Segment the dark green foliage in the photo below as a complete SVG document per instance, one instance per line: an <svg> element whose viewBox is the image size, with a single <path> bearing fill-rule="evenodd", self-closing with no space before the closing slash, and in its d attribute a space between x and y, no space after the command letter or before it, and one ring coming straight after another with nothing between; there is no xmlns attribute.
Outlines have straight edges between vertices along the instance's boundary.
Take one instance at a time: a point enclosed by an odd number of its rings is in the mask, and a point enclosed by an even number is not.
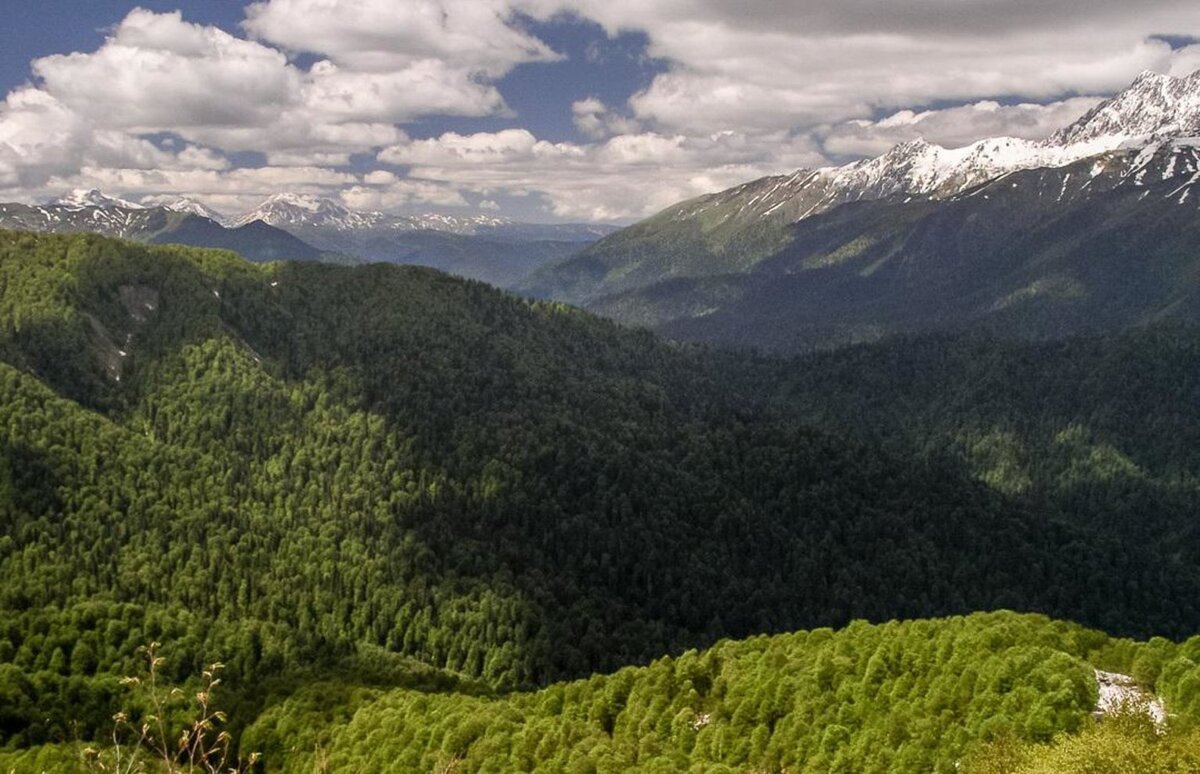
<svg viewBox="0 0 1200 774"><path fill-rule="evenodd" d="M1018 344L977 337L908 338L802 358L759 378L774 385L776 406L804 421L903 454L941 459L959 465L995 489L1061 519L1083 523L1118 537L1132 547L1151 547L1166 566L1186 572L1200 548L1194 514L1200 512L1200 411L1200 335L1192 328L1160 327L1105 338L1068 340L1060 343Z"/></svg>
<svg viewBox="0 0 1200 774"><path fill-rule="evenodd" d="M721 637L1004 607L1044 611L1105 626L1116 633L1182 635L1197 630L1200 583L1195 567L1165 559L1156 546L1123 545L1106 527L979 484L955 460L887 451L803 427L770 404L765 382L787 366L677 349L560 305L529 303L429 270L389 266L251 265L228 253L143 247L90 236L56 237L0 232L0 642L4 680L15 701L2 733L14 745L69 739L74 719L85 737L103 733L112 709L111 683L129 670L135 647L159 639L175 679L186 680L207 660L224 660L231 704L242 722L317 673L361 675L368 646L505 689L541 685L708 644Z"/></svg>

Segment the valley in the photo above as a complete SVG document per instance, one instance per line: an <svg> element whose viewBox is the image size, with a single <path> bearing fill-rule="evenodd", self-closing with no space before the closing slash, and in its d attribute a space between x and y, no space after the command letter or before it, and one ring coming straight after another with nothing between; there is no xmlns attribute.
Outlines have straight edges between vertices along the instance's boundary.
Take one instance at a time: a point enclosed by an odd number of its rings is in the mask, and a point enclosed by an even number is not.
<svg viewBox="0 0 1200 774"><path fill-rule="evenodd" d="M0 774L626 774L1177 774L1200 771L1200 8L1169 0L1122 3L790 3L553 0L266 0L48 4L13 0L0 35L0 708Z"/></svg>

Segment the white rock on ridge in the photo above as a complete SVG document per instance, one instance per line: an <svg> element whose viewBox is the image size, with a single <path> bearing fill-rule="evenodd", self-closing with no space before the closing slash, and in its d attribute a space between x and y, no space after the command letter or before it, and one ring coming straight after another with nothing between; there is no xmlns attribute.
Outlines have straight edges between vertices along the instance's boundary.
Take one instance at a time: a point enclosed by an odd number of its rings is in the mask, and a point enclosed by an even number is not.
<svg viewBox="0 0 1200 774"><path fill-rule="evenodd" d="M1097 704L1093 714L1102 716L1125 710L1141 711L1148 715L1159 730L1165 729L1167 714L1162 700L1140 687L1131 676L1118 673L1094 670L1099 690Z"/></svg>

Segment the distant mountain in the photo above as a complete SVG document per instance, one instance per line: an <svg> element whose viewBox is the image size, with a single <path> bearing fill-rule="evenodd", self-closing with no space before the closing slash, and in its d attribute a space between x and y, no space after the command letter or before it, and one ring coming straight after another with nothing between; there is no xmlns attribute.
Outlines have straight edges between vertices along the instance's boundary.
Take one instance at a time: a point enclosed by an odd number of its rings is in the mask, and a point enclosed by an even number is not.
<svg viewBox="0 0 1200 774"><path fill-rule="evenodd" d="M109 196L96 189L74 189L58 199L54 204L70 208L90 208L111 209L120 208L133 210L144 209L143 205L119 198Z"/></svg>
<svg viewBox="0 0 1200 774"><path fill-rule="evenodd" d="M225 225L226 218L221 214L201 203L188 197L164 195L145 197L141 200L143 206L151 207L155 206L163 207L172 211L191 214L206 218L215 222Z"/></svg>
<svg viewBox="0 0 1200 774"><path fill-rule="evenodd" d="M506 225L510 223L507 219L483 215L471 216L453 216L433 214L408 216L394 215L376 211L361 211L351 210L331 199L292 193L279 193L269 197L256 208L233 219L232 225L242 225L258 220L283 228L291 227L307 229L349 232L367 229L383 229L395 231L433 230L462 234L475 234L487 229Z"/></svg>
<svg viewBox="0 0 1200 774"><path fill-rule="evenodd" d="M0 204L0 228L51 233L92 233L156 244L171 243L232 250L252 261L260 262L278 260L353 262L348 256L321 250L286 232L264 223L255 223L227 228L212 218L200 214L208 209L196 202L184 199L172 199L164 206L145 206L108 196L96 190L72 192L55 203L47 205Z"/></svg>
<svg viewBox="0 0 1200 774"><path fill-rule="evenodd" d="M376 211L352 210L331 199L290 193L280 193L267 198L256 209L232 219L231 224L240 225L259 220L281 228L289 228L349 232L368 230L399 232L423 231L427 230L474 236L509 237L522 240L545 240L590 242L617 231L618 227L599 224L541 224L517 222L505 217L482 215L460 216L431 213L416 215L397 215Z"/></svg>
<svg viewBox="0 0 1200 774"><path fill-rule="evenodd" d="M670 335L793 349L874 337L898 330L967 327L1001 318L1011 334L1045 336L1131 324L1153 317L1191 315L1191 285L1134 286L1120 278L1134 274L1183 280L1200 250L1196 218L1196 135L1200 134L1200 75L1183 78L1145 74L1124 91L1045 141L993 138L951 151L919 140L897 146L883 156L842 166L767 178L686 202L608 237L570 259L541 270L521 286L529 294L576 302L624 321L657 327ZM1018 300L1046 308L1042 318L1030 319L1028 305L1016 312ZM1102 277L1096 256L1106 256Z"/></svg>
<svg viewBox="0 0 1200 774"><path fill-rule="evenodd" d="M230 220L233 226L262 222L286 231L324 250L354 254L370 261L423 265L501 286L510 286L543 265L574 254L587 244L615 231L616 227L588 224L528 224L494 216L406 215L350 210L334 200L282 192L268 198L256 209Z"/></svg>

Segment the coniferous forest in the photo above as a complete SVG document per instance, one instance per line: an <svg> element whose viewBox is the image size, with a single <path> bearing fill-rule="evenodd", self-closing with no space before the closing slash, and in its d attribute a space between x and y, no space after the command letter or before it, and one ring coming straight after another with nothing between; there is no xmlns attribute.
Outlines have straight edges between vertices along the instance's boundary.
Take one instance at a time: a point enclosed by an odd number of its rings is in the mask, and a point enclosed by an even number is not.
<svg viewBox="0 0 1200 774"><path fill-rule="evenodd" d="M1133 756L1165 771L1197 770L1200 681L1200 534L1200 330L1169 326L1057 342L1019 343L974 335L906 338L789 359L672 344L553 302L533 302L430 270L388 265L250 264L232 253L141 245L98 237L0 233L0 771L86 770L110 760L117 712L134 731L144 718L164 719L145 678L146 645L156 642L155 684L195 692L213 661L223 663L212 696L224 713L230 753L262 771L1085 771L1089 755ZM1128 674L1165 701L1175 720L1165 736L1132 717L1095 723L1096 668Z"/></svg>

